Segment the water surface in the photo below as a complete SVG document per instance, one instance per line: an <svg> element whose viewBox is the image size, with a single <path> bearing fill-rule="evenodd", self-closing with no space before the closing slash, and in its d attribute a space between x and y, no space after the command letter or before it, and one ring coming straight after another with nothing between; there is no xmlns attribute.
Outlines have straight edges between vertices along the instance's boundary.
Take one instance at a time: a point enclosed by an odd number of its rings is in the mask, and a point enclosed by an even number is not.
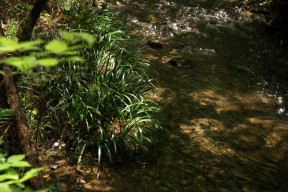
<svg viewBox="0 0 288 192"><path fill-rule="evenodd" d="M123 0L112 2L110 6L122 11L129 24L133 27L133 34L143 39L144 55L151 63L152 68L156 71L153 75L157 89L150 97L155 100L162 106L169 122L165 126L168 131L159 147L159 151L154 159L148 162L141 162L136 166L127 166L116 169L109 183L98 184L101 180L90 186L91 191L102 185L107 187L100 190L149 192L156 191L234 191L288 191L288 166L287 161L288 139L288 124L285 104L287 95L284 65L287 69L287 59L279 44L274 45L263 33L260 23L264 21L264 16L251 13L246 1L220 0L211 1L199 0L195 1L157 0ZM168 61L177 58L185 58L194 64L194 68L180 68L169 65ZM268 4L264 1L258 1L248 5L256 9L268 9ZM163 49L154 49L146 45L147 40L163 44Z"/></svg>

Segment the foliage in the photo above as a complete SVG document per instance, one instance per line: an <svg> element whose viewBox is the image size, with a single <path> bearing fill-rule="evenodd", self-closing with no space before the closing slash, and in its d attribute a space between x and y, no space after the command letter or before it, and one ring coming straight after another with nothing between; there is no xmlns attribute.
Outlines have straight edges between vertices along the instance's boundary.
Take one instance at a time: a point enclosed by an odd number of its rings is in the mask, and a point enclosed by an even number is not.
<svg viewBox="0 0 288 192"><path fill-rule="evenodd" d="M41 40L37 40L25 42L19 42L15 40L3 37L0 37L0 54L3 54L17 52L30 53L27 55L13 56L0 60L0 64L4 64L9 65L15 67L19 69L25 73L31 73L32 69L38 66L43 67L49 67L56 66L60 62L83 61L78 55L78 50L84 46L79 44L80 41L84 41L91 45L94 43L94 37L87 33L71 33L63 32L60 36L64 39L60 40L56 39L49 42L44 45L44 50L40 46L44 42ZM0 71L2 73L4 71Z"/></svg>
<svg viewBox="0 0 288 192"><path fill-rule="evenodd" d="M10 109L6 109L0 108L0 127L5 125L5 124L9 123L12 118L13 120L14 114L14 112Z"/></svg>
<svg viewBox="0 0 288 192"><path fill-rule="evenodd" d="M36 176L43 168L34 168L27 171L24 171L23 174L19 174L19 169L30 167L30 164L26 161L24 160L25 156L23 155L13 155L7 158L6 159L4 153L0 153L0 191L3 192L19 192L24 190L25 191L32 191L31 189L27 188L25 188L24 182ZM41 192L48 191L46 190L41 190Z"/></svg>
<svg viewBox="0 0 288 192"><path fill-rule="evenodd" d="M23 73L31 73L33 68L38 66L43 67L51 67L56 65L60 62L76 62L83 61L83 59L78 56L78 50L84 47L83 41L90 45L94 44L94 38L92 35L85 33L68 33L64 32L61 34L62 40L56 39L51 41L43 45L43 41L39 40L24 42L19 42L15 40L3 37L0 38L0 54L5 54L11 56L0 60L0 64L6 64L17 68ZM27 161L24 161L25 155L12 155L6 159L4 154L0 152L0 191L5 192L26 191L33 191L28 188L25 188L24 182L37 175L43 168L34 168L27 171L22 175L19 174L19 168L23 168L30 167ZM13 118L14 114L11 109L4 109L0 108L0 126L2 126L9 122L10 119ZM6 74L2 71L0 71L4 75ZM18 53L22 53L19 57Z"/></svg>
<svg viewBox="0 0 288 192"><path fill-rule="evenodd" d="M77 3L77 9L71 9L66 12L68 20L70 26L70 30L77 31L87 31L96 35L96 44L91 48L86 48L81 52L81 56L87 60L82 63L71 63L63 65L43 71L39 71L39 75L49 73L49 79L44 85L29 92L25 99L30 109L39 108L39 115L32 115L42 131L42 135L49 137L62 136L64 140L71 144L79 156L79 162L86 149L94 151L98 156L98 163L100 163L103 153L111 159L121 152L134 150L147 152L152 142L152 134L155 130L159 130L160 126L155 117L159 110L156 104L145 99L144 95L154 87L146 73L149 66L148 62L141 57L136 40L130 37L126 32L122 23L118 23L115 15L107 11L102 11L100 15L95 9L91 9L84 3ZM30 78L29 83L40 84ZM48 104L43 107L43 103ZM34 105L30 103L33 101Z"/></svg>

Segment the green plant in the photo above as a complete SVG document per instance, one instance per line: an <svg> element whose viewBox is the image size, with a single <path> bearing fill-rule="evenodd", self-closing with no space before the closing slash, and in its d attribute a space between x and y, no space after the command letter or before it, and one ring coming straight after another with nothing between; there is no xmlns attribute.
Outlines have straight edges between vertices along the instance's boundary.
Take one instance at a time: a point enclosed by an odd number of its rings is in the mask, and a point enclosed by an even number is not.
<svg viewBox="0 0 288 192"><path fill-rule="evenodd" d="M10 56L0 60L0 64L4 64L12 66L21 71L21 73L31 74L32 70L38 66L41 67L49 67L57 65L60 62L79 62L84 60L78 56L78 50L83 48L83 41L90 45L94 44L94 39L92 35L85 33L64 33L61 34L62 39L55 39L43 45L43 41L39 40L24 42L18 42L17 40L1 37L0 40L0 54L5 54L10 53ZM24 171L22 175L19 174L19 170L30 166L28 162L24 161L25 155L13 155L7 158L1 151L0 156L0 192L31 191L29 188L25 188L24 182L37 175L43 168L34 168L28 171ZM15 114L9 109L4 109L0 108L0 126L6 125ZM4 71L0 71L3 76L7 75ZM23 53L19 57L19 53ZM32 111L35 113L36 109Z"/></svg>
<svg viewBox="0 0 288 192"><path fill-rule="evenodd" d="M16 37L19 25L19 22L17 20L13 19L9 19L7 22L6 29L5 28L6 34L6 35L8 38L15 39Z"/></svg>
<svg viewBox="0 0 288 192"><path fill-rule="evenodd" d="M14 116L14 112L10 109L6 109L0 108L0 127L1 127L10 122L11 118L12 120Z"/></svg>
<svg viewBox="0 0 288 192"><path fill-rule="evenodd" d="M4 154L0 152L0 191L3 192L19 192L24 190L25 191L33 191L29 188L25 187L24 182L36 176L43 168L34 168L27 171L21 171L24 173L20 174L19 175L19 170L25 168L30 167L29 163L23 159L26 157L23 155L13 155L6 158ZM41 192L48 191L46 190L41 190Z"/></svg>
<svg viewBox="0 0 288 192"><path fill-rule="evenodd" d="M43 67L50 67L58 65L59 62L77 62L84 60L78 56L78 50L84 47L78 43L81 41L84 41L91 45L94 43L94 39L92 35L85 33L71 33L63 32L60 36L64 39L60 40L56 39L49 42L44 45L44 50L39 46L44 43L42 40L38 40L25 42L19 42L15 40L3 37L0 38L0 54L10 53L17 52L28 53L28 55L20 56L13 56L0 60L0 64L4 64L12 66L17 68L23 73L31 73L33 68L38 66ZM0 71L3 75L5 72Z"/></svg>
<svg viewBox="0 0 288 192"><path fill-rule="evenodd" d="M115 156L128 151L137 151L148 152L153 139L153 132L161 129L156 117L155 116L159 111L157 104L145 99L145 94L155 87L146 73L149 67L149 63L142 58L136 39L132 38L125 30L123 23L119 23L115 15L107 11L102 11L101 14L94 9L90 9L85 3L77 3L78 8L76 14L73 9L67 11L70 31L85 31L95 34L96 38L96 43L93 47L84 49L80 55L87 60L82 63L71 63L46 70L38 73L48 73L50 77L49 81L39 89L35 89L28 97L39 98L34 104L32 108L38 108L40 113L45 110L45 114L39 115L36 118L42 128L48 124L58 128L51 137L60 136L74 148L79 157L78 163L87 150L94 151L98 157L98 163L100 164L103 154L112 160ZM35 103L45 103L50 104L43 106L35 105Z"/></svg>

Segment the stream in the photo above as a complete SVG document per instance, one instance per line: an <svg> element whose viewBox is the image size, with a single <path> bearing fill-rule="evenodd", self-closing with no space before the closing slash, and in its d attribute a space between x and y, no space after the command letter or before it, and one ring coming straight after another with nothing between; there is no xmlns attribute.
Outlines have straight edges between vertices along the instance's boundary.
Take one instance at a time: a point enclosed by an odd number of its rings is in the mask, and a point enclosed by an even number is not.
<svg viewBox="0 0 288 192"><path fill-rule="evenodd" d="M161 105L169 121L164 125L167 130L158 146L158 151L156 157L151 157L152 161L140 162L136 165L127 165L113 170L110 176L104 176L98 180L93 180L85 186L86 190L128 192L132 191L143 192L177 191L202 192L208 191L231 192L263 192L288 191L288 121L287 102L288 98L287 85L288 58L279 44L263 33L263 27L259 24L265 20L264 15L252 13L247 7L248 1L218 0L197 0L193 1L183 0L121 0L112 2L108 5L122 12L133 30L133 34L143 39L144 57L150 61L157 89L149 96ZM254 1L254 9L266 9L270 6L264 1Z"/></svg>

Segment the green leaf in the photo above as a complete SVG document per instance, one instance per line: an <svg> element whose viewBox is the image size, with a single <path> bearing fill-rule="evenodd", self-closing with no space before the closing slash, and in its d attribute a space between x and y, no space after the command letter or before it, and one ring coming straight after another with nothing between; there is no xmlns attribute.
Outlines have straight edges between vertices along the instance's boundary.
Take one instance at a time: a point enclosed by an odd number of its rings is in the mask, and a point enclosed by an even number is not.
<svg viewBox="0 0 288 192"><path fill-rule="evenodd" d="M0 44L1 46L14 47L18 45L18 44L17 40L15 40L3 37L0 37Z"/></svg>
<svg viewBox="0 0 288 192"><path fill-rule="evenodd" d="M18 174L15 170L11 169L9 170L5 173L0 175L0 182L7 180L17 180L19 179L19 175Z"/></svg>
<svg viewBox="0 0 288 192"><path fill-rule="evenodd" d="M66 41L72 44L74 44L80 41L84 41L90 46L94 44L96 40L96 38L92 35L88 33L83 33L67 32L62 32L61 35Z"/></svg>
<svg viewBox="0 0 288 192"><path fill-rule="evenodd" d="M17 50L18 42L15 40L10 39L3 37L1 37L0 40L0 53L10 52L15 51Z"/></svg>
<svg viewBox="0 0 288 192"><path fill-rule="evenodd" d="M23 192L36 192L34 191L30 188L28 187L27 186ZM38 190L37 192L39 192Z"/></svg>
<svg viewBox="0 0 288 192"><path fill-rule="evenodd" d="M16 67L21 70L23 71L27 71L27 70L31 69L36 66L36 57L34 56L25 56L21 57L12 57L7 59L3 61L2 62L8 65L10 65Z"/></svg>
<svg viewBox="0 0 288 192"><path fill-rule="evenodd" d="M45 58L43 59L39 59L38 62L39 65L45 67L50 67L58 65L58 60L53 58Z"/></svg>
<svg viewBox="0 0 288 192"><path fill-rule="evenodd" d="M38 173L44 169L42 168L34 168L26 172L24 176L19 180L19 182L23 182L30 179L31 178L35 177L35 175L36 177Z"/></svg>
<svg viewBox="0 0 288 192"><path fill-rule="evenodd" d="M96 40L94 36L88 33L80 33L79 35L81 36L83 40L84 40L89 44L87 45L92 46L95 42Z"/></svg>
<svg viewBox="0 0 288 192"><path fill-rule="evenodd" d="M6 184L0 183L0 191L3 192L13 192L13 191L8 184Z"/></svg>
<svg viewBox="0 0 288 192"><path fill-rule="evenodd" d="M0 171L8 169L11 167L9 163L3 163L5 164L0 164Z"/></svg>
<svg viewBox="0 0 288 192"><path fill-rule="evenodd" d="M45 45L45 48L46 50L56 54L59 54L65 52L68 48L68 46L66 42L58 40L54 40Z"/></svg>
<svg viewBox="0 0 288 192"><path fill-rule="evenodd" d="M21 154L19 155L14 155L10 156L7 160L8 163L12 163L22 161L25 157L25 155Z"/></svg>
<svg viewBox="0 0 288 192"><path fill-rule="evenodd" d="M0 126L4 125L8 123L12 120L14 116L14 112L10 109L6 109L0 108ZM0 153L0 156L3 157L3 154Z"/></svg>
<svg viewBox="0 0 288 192"><path fill-rule="evenodd" d="M77 51L66 51L61 54L70 55L76 55L80 53Z"/></svg>
<svg viewBox="0 0 288 192"><path fill-rule="evenodd" d="M76 62L82 62L86 61L82 58L77 56L70 56L72 57L68 57L64 59L65 61Z"/></svg>
<svg viewBox="0 0 288 192"><path fill-rule="evenodd" d="M71 32L62 32L61 35L65 40L71 43L75 43L75 39L76 41L75 37L75 33Z"/></svg>
<svg viewBox="0 0 288 192"><path fill-rule="evenodd" d="M21 51L33 50L37 50L41 49L37 46L43 42L42 40L36 40L34 41L29 41L18 43L17 48L17 49Z"/></svg>
<svg viewBox="0 0 288 192"><path fill-rule="evenodd" d="M2 37L1 39L0 37L0 53L9 52L17 51L17 50L21 51L34 50L39 50L39 49L38 45L43 42L40 40L31 41L23 42L20 43L15 40L7 38Z"/></svg>
<svg viewBox="0 0 288 192"><path fill-rule="evenodd" d="M28 191L30 190L26 191L26 188L24 192L49 192L51 190L46 189L34 191L32 190Z"/></svg>
<svg viewBox="0 0 288 192"><path fill-rule="evenodd" d="M31 165L26 161L20 161L12 163L11 164L10 166L13 167L30 167Z"/></svg>

